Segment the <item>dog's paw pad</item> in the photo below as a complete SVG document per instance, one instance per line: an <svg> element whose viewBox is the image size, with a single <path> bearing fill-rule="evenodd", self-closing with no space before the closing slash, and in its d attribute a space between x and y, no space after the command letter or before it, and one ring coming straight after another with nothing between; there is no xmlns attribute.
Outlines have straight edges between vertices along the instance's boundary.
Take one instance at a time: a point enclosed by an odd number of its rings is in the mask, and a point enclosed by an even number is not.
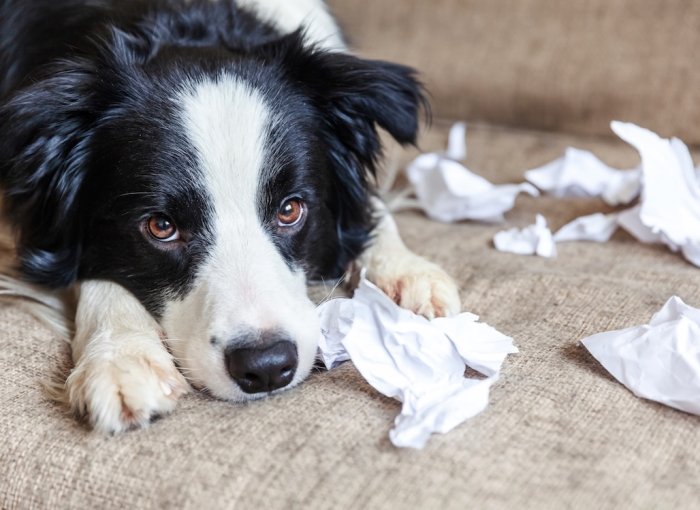
<svg viewBox="0 0 700 510"><path fill-rule="evenodd" d="M78 414L85 415L94 429L104 433L112 434L147 426L153 419L169 413L175 408L178 398L187 391L188 385L173 363L169 355L162 347L153 345L151 340L144 338L141 344L134 337L130 337L121 349L108 353L94 352L82 358L67 380L66 385L71 406ZM113 339L117 346L119 339Z"/></svg>
<svg viewBox="0 0 700 510"><path fill-rule="evenodd" d="M384 270L376 272L370 279L400 306L431 319L437 317L451 316L460 312L461 304L458 289L453 279L440 267L412 253L410 257L403 257L400 263L394 265L392 269L387 265Z"/></svg>

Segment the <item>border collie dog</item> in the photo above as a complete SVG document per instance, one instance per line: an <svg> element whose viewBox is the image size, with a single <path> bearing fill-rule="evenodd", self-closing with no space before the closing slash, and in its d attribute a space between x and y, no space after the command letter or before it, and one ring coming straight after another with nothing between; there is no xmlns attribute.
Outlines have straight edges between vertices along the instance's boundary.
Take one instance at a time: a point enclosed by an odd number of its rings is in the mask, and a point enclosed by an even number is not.
<svg viewBox="0 0 700 510"><path fill-rule="evenodd" d="M267 396L300 383L309 373L316 354L319 322L306 290L307 281L338 277L354 264L401 305L429 317L456 313L461 305L455 284L440 268L409 251L401 241L393 221L372 188L373 172L380 153L379 126L403 144L414 143L424 96L412 69L391 63L361 59L347 52L336 24L320 0L4 0L0 5L0 181L4 221L13 228L18 272L25 281L49 289L64 289L77 295L72 353L75 366L65 384L65 399L100 432L113 433L148 424L153 417L170 412L190 385L221 399L241 401Z"/></svg>

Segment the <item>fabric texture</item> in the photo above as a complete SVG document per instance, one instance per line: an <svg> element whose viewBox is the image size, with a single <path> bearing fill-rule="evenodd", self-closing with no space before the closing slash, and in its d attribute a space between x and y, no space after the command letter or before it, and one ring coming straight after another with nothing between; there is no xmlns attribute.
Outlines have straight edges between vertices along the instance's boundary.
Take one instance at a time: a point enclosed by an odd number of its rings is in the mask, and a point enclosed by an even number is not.
<svg viewBox="0 0 700 510"><path fill-rule="evenodd" d="M699 418L633 396L601 368L577 342L592 333L644 323L674 293L693 306L700 306L700 271L663 247L640 244L621 231L607 244L569 243L560 245L555 260L496 252L491 243L493 234L506 226L531 224L537 211L545 215L554 229L579 215L611 209L598 200L520 197L503 226L466 222L454 225L434 223L418 213L402 213L396 218L409 246L444 266L458 280L465 308L514 339L521 352L508 358L487 410L444 436L434 436L424 451L397 450L389 443L388 432L400 405L371 389L350 363L330 372L316 372L299 388L266 400L237 406L193 393L184 398L174 413L144 430L109 438L94 435L44 396L40 382L68 360L67 345L15 305L0 306L0 485L0 507L7 509L42 508L514 508L694 508L700 493ZM556 158L568 144L591 150L611 165L630 166L638 162L636 153L621 142L481 126L468 129L469 167L495 182L520 182L524 170ZM421 138L426 151L444 148L447 126L438 125ZM400 153L403 162L416 152Z"/></svg>
<svg viewBox="0 0 700 510"><path fill-rule="evenodd" d="M507 125L593 134L609 134L608 123L613 118L637 123L666 136L677 136L692 144L700 144L700 69L692 50L700 46L700 3L689 0L590 0L579 2L548 0L401 0L330 0L329 4L341 20L353 46L370 57L402 62L419 68L432 95L437 117L477 120Z"/></svg>
<svg viewBox="0 0 700 510"><path fill-rule="evenodd" d="M576 242L558 245L558 258L547 259L496 252L490 240L498 230L533 223L536 212L544 214L553 230L581 215L614 210L599 200L520 196L501 226L467 222L451 225L435 223L416 212L401 213L396 218L408 246L443 266L459 283L464 308L513 338L521 352L507 359L486 411L444 436L434 436L423 451L397 450L387 437L400 404L373 391L349 362L332 372L318 371L299 387L275 397L241 406L218 401L196 392L185 396L174 413L143 430L109 438L95 435L47 397L41 383L69 361L68 345L15 304L0 304L0 508L144 509L169 508L425 508L429 509L594 508L696 508L700 485L700 418L636 398L601 368L578 342L593 333L645 323L675 293L692 306L700 306L700 271L662 246L642 245L620 230L605 244ZM590 150L611 166L632 167L639 161L636 151L607 136L611 119L634 121L665 136L677 135L689 143L700 143L700 68L692 53L700 44L700 3L687 0L591 0L587 2L458 0L331 0L331 4L358 49L366 56L408 63L420 69L431 92L436 118L489 121L468 127L468 167L496 183L523 182L523 172L561 156L566 145ZM419 140L425 151L444 149L448 124L439 122ZM404 163L418 151L387 150L391 163Z"/></svg>

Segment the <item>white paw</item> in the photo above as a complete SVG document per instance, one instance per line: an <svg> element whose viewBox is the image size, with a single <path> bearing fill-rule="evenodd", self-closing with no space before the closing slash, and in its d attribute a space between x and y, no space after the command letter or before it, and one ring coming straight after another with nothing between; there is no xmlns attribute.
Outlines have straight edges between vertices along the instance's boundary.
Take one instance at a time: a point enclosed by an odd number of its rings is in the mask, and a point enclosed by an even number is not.
<svg viewBox="0 0 700 510"><path fill-rule="evenodd" d="M153 418L169 413L175 408L178 398L188 390L188 384L175 366L172 359L155 332L151 334L142 332L127 332L118 334L101 335L91 340L82 356L66 381L67 395L72 409L78 414L87 418L94 429L107 434L115 434L134 428L147 426Z"/></svg>
<svg viewBox="0 0 700 510"><path fill-rule="evenodd" d="M439 266L413 253L407 251L390 257L382 257L381 261L374 260L375 264L368 273L368 278L372 281L399 305L430 319L439 317L455 315L461 311L461 303L457 286L453 279Z"/></svg>

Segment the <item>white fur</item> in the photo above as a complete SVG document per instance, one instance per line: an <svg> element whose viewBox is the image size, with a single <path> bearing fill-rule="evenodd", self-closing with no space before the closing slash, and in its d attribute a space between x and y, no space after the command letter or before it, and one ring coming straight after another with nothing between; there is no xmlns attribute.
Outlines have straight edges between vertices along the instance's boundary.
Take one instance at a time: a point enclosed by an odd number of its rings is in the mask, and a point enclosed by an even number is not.
<svg viewBox="0 0 700 510"><path fill-rule="evenodd" d="M284 33L290 33L303 26L305 31L305 36L307 41L325 49L334 50L344 50L345 46L339 27L328 11L322 0L238 0L238 4L242 7L251 9L262 19L273 24L276 28Z"/></svg>
<svg viewBox="0 0 700 510"><path fill-rule="evenodd" d="M187 383L175 366L161 339L161 328L133 295L118 285L102 281L87 281L80 284L80 294L76 315L76 331L72 344L72 354L75 366L64 385L71 407L76 413L87 416L91 424L96 430L107 433L118 433L133 427L147 426L153 416L165 414L173 410L180 395L187 391Z"/></svg>
<svg viewBox="0 0 700 510"><path fill-rule="evenodd" d="M217 397L232 400L242 400L263 396L244 393L232 380L225 367L223 352L233 339L247 331L275 330L285 333L296 343L299 363L292 386L308 375L314 360L319 332L318 320L313 305L307 297L304 272L290 269L264 229L258 216L260 187L264 169L264 149L269 145L268 132L275 119L257 91L233 76L223 75L217 80L204 82L182 96L184 125L191 142L197 150L213 210L213 247L199 271L192 291L183 300L168 303L162 321L173 353L183 366L190 381L197 386L204 386ZM212 345L212 337L219 341Z"/></svg>

